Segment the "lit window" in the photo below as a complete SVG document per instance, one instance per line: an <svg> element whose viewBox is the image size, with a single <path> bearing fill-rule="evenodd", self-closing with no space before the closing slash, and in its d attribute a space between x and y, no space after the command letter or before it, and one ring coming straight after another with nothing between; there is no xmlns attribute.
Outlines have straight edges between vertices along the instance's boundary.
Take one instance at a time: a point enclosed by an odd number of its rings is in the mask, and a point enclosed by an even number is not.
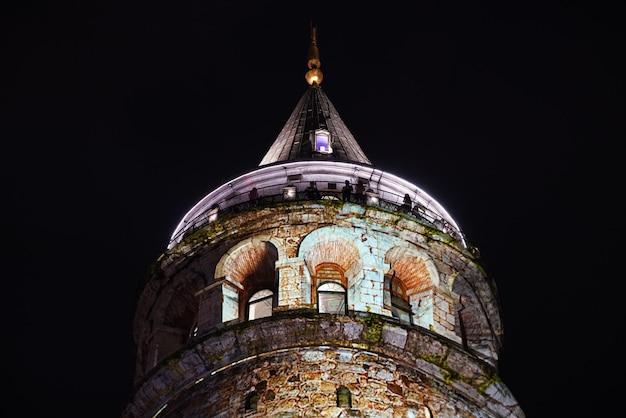
<svg viewBox="0 0 626 418"><path fill-rule="evenodd" d="M351 393L349 389L348 389L344 386L339 386L336 391L337 401L337 407L350 408L352 407Z"/></svg>
<svg viewBox="0 0 626 418"><path fill-rule="evenodd" d="M253 294L249 300L248 307L248 319L252 320L265 317L268 317L272 315L273 292L267 289L264 289Z"/></svg>
<svg viewBox="0 0 626 418"><path fill-rule="evenodd" d="M386 307L390 309L394 318L398 318L402 324L411 324L411 308L402 283L394 274L386 274L384 280L384 285L383 302Z"/></svg>
<svg viewBox="0 0 626 418"><path fill-rule="evenodd" d="M320 313L329 313L343 315L346 313L346 292L344 287L338 283L334 282L327 282L318 287L317 291L318 299L318 309Z"/></svg>
<svg viewBox="0 0 626 418"><path fill-rule="evenodd" d="M315 131L315 151L322 153L332 153L332 150L330 142L330 133L326 130L319 130L319 129Z"/></svg>

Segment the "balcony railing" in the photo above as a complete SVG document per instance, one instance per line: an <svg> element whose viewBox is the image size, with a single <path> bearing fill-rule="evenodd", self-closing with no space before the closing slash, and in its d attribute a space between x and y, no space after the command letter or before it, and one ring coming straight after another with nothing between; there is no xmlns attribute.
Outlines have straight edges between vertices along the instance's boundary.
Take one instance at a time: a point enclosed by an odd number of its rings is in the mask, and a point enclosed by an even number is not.
<svg viewBox="0 0 626 418"><path fill-rule="evenodd" d="M284 202L301 202L318 200L322 201L327 200L342 201L342 194L340 189L318 189L320 199L310 199L304 189L306 185L295 182L282 187L280 193L275 186L258 190L259 197L251 200L246 193L235 194L226 199L215 203L206 211L187 221L186 225L170 241L170 247L184 237L194 232L227 213L237 213L261 208ZM350 199L351 203L377 207L390 212L401 212L419 222L446 234L465 245L463 233L441 217L438 213L415 202L411 202L413 207L409 208L400 203L404 197L386 192L384 196L369 189L360 201L353 193Z"/></svg>

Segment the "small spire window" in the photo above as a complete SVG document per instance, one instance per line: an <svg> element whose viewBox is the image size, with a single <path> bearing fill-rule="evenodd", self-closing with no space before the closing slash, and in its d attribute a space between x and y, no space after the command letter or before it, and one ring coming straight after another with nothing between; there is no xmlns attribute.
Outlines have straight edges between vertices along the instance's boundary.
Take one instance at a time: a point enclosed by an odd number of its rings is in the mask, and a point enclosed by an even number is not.
<svg viewBox="0 0 626 418"><path fill-rule="evenodd" d="M324 129L317 129L314 134L315 150L316 152L325 153L332 153L331 140L330 136L330 132Z"/></svg>

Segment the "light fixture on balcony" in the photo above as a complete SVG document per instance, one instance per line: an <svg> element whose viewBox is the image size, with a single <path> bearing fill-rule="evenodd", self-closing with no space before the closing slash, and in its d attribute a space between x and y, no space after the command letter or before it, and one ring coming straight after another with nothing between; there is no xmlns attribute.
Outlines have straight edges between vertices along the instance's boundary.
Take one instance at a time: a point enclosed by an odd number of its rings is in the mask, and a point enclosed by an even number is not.
<svg viewBox="0 0 626 418"><path fill-rule="evenodd" d="M212 205L210 210L207 213L207 217L209 222L212 222L216 220L218 216L219 209L219 205L217 204L213 204L215 205Z"/></svg>
<svg viewBox="0 0 626 418"><path fill-rule="evenodd" d="M290 185L285 186L283 189L283 196L285 200L295 200L297 195L296 192L296 186L290 184Z"/></svg>
<svg viewBox="0 0 626 418"><path fill-rule="evenodd" d="M370 188L368 188L365 193L366 197L366 201L368 205L378 205L379 203L379 197L378 193L374 191Z"/></svg>

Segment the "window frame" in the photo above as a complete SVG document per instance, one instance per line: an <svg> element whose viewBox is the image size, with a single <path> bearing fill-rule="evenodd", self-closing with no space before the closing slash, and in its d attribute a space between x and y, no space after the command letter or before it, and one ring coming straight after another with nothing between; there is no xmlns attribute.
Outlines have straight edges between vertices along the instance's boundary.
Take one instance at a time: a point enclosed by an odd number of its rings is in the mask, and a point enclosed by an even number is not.
<svg viewBox="0 0 626 418"><path fill-rule="evenodd" d="M333 150L332 149L331 139L331 135L329 131L325 129L316 129L313 133L313 140L314 150L319 153L326 154L332 154ZM327 149L322 148L325 145Z"/></svg>
<svg viewBox="0 0 626 418"><path fill-rule="evenodd" d="M392 316L404 324L411 325L413 324L413 314L409 297L406 292L406 288L402 280L395 275L395 272L385 274L383 286L383 306L387 309L391 311ZM408 319L403 319L405 317Z"/></svg>
<svg viewBox="0 0 626 418"><path fill-rule="evenodd" d="M347 289L340 282L333 280L323 280L316 289L317 297L317 307L319 313L326 313L338 315L347 315ZM338 309L326 310L322 310L322 305L326 305L326 303L323 304L322 301L327 302L331 302L340 298L332 298L332 296L337 296L341 294L341 301ZM337 290L323 290L322 288L326 286L330 286L334 285L341 289L341 291Z"/></svg>
<svg viewBox="0 0 626 418"><path fill-rule="evenodd" d="M268 288L264 288L256 291L252 293L246 304L246 320L253 320L267 317L271 317L273 313L275 294L273 290ZM268 299L270 301L269 306L269 312L267 311L267 307L265 307L266 311L265 310L266 315L251 317L251 308L255 306L261 306L261 304L267 304ZM264 295L256 296L261 293L265 293Z"/></svg>

